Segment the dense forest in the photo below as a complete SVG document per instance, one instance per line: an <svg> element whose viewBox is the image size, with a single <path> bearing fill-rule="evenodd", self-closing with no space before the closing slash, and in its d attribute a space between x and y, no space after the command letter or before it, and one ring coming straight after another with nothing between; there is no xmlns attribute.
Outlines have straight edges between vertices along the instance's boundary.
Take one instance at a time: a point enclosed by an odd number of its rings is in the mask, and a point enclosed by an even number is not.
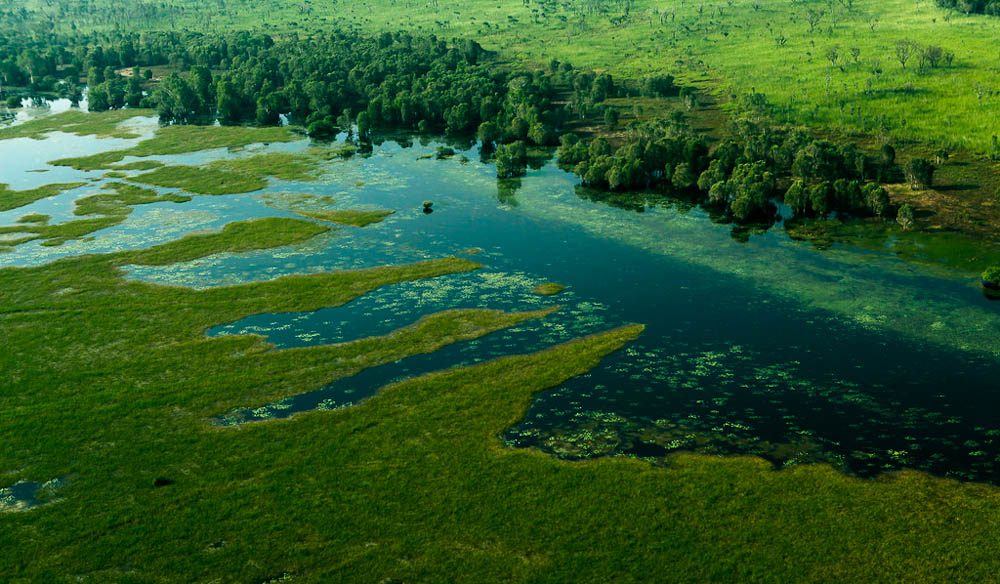
<svg viewBox="0 0 1000 584"><path fill-rule="evenodd" d="M986 14L996 16L1000 16L1000 1L996 0L936 0L936 4L944 8L952 9L969 14Z"/></svg>
<svg viewBox="0 0 1000 584"><path fill-rule="evenodd" d="M449 43L432 35L419 37L401 33L367 37L352 33L332 33L278 42L264 34L239 33L222 37L172 33L58 37L36 42L35 38L7 38L0 66L0 74L7 85L26 86L33 92L46 91L80 100L80 83L89 86L89 108L94 111L141 106L157 108L163 123L237 123L278 124L282 114L307 127L311 136L327 137L355 125L363 141L372 128L387 127L458 134L477 131L487 145L523 140L535 145L555 145L559 130L568 119L592 114L594 106L618 91L612 76L574 70L573 66L553 60L546 69L528 70L505 67L473 40ZM667 95L675 90L671 76L649 78L640 88L647 95ZM155 78L151 67L165 67L171 72L151 86L145 83Z"/></svg>
<svg viewBox="0 0 1000 584"><path fill-rule="evenodd" d="M781 200L798 216L825 216L834 211L860 215L883 216L889 209L889 193L878 183L894 177L898 172L893 148L886 145L876 157L865 154L851 144L838 145L825 140L815 140L799 129L780 128L744 120L731 124L734 137L726 139L710 150L705 138L696 134L680 118L671 121L638 126L629 131L620 145L616 147L602 137L584 143L572 134L564 134L558 154L559 163L572 169L589 185L601 188L628 189L667 187L682 191L701 191L709 205L725 208L736 221L764 220L773 215L772 201ZM934 167L922 159L908 174L917 188L930 186Z"/></svg>
<svg viewBox="0 0 1000 584"><path fill-rule="evenodd" d="M626 86L606 74L597 74L554 59L546 68L531 69L509 66L471 40L448 42L433 35L419 36L403 33L366 36L352 32L337 31L301 38L277 40L264 34L242 32L222 36L168 33L55 36L42 40L30 35L8 37L0 62L0 73L6 85L25 86L29 92L53 92L79 101L83 86L89 87L89 108L94 111L142 106L157 109L162 123L280 124L283 117L304 127L311 138L328 139L345 130L364 148L370 146L373 131L383 128L477 137L484 155L495 159L498 179L513 178L525 174L530 146L558 146L558 161L593 188L612 190L668 189L699 194L705 204L723 209L736 222L766 222L775 215L775 202L783 202L797 216L826 216L834 211L859 216L885 216L890 206L887 192L880 184L901 175L891 145L872 156L850 145L814 139L800 129L771 126L762 116L732 122L728 138L715 145L691 129L682 112L656 122L632 123L622 132L579 137L566 127L579 119L616 128L618 112L603 105L608 98L626 94L659 97L682 94L671 76L654 76ZM904 170L914 189L931 186L935 166L916 158ZM747 110L767 101L761 94L747 96Z"/></svg>

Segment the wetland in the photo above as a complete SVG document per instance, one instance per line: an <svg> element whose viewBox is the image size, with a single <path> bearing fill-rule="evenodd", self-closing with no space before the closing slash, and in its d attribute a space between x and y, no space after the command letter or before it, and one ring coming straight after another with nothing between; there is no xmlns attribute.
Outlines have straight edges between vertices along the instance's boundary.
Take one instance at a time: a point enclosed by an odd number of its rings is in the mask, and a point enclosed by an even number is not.
<svg viewBox="0 0 1000 584"><path fill-rule="evenodd" d="M245 128L233 145L154 148L159 131L154 117L84 123L84 136L63 132L7 138L0 145L33 162L5 172L4 181L26 195L0 213L5 248L0 257L5 330L18 348L4 358L16 389L4 397L5 450L2 500L6 510L58 510L68 521L118 488L172 492L192 482L221 496L235 469L293 468L305 445L303 432L322 432L324 416L338 416L328 429L346 439L360 428L396 419L401 391L415 417L397 421L418 433L407 437L363 431L380 456L401 454L422 435L448 441L459 460L483 470L481 457L523 451L542 455L511 459L533 466L555 458L579 464L616 458L675 474L729 460L721 472L761 481L760 460L788 490L805 480L876 494L936 476L971 483L930 482L926 488L964 494L1000 481L1000 430L992 413L1000 396L1000 306L982 295L974 265L957 261L965 241L957 234L904 232L889 223L847 223L861 235L822 242L798 237L782 223L748 232L685 198L661 193L607 194L582 187L578 177L542 157L517 181L497 181L494 165L477 151L431 136L387 136L366 152L343 158L346 136L321 144L285 129L281 141ZM255 461L211 457L218 445L246 442ZM126 488L103 483L97 469L120 463ZM68 165L59 158L69 150L89 152L87 165ZM121 437L151 431L159 438L116 447ZM153 521L167 533L187 530L164 518ZM70 409L55 418L31 414L57 406ZM137 391L134 406L115 397L121 391ZM84 421L69 414L76 409L96 412ZM38 395L32 389L47 379L53 389ZM615 472L581 465L609 480ZM122 138L118 123L132 127L133 137ZM443 147L454 148L456 156L432 156ZM897 476L890 488L871 478ZM276 440L285 445L272 452L262 444ZM991 490L976 504L995 504ZM100 512L106 530L115 513Z"/></svg>

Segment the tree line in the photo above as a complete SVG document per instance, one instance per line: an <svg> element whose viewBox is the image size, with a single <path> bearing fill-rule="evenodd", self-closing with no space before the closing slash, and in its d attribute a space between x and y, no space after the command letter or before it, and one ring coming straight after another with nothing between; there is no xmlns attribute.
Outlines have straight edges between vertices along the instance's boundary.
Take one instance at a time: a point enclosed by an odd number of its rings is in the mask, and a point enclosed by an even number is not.
<svg viewBox="0 0 1000 584"><path fill-rule="evenodd" d="M594 188L612 190L667 189L699 195L705 204L723 209L736 222L766 221L775 215L774 202L783 202L796 216L824 217L833 212L862 216L885 216L890 210L889 194L880 183L897 180L905 175L915 188L930 187L935 167L929 161L917 158L910 161L902 169L896 164L894 148L887 144L875 155L866 154L852 144L838 144L813 138L798 128L777 127L765 122L742 119L733 123L731 136L710 149L706 139L692 131L679 115L669 120L642 124L629 130L615 147L603 137L583 141L573 134L563 134L557 154L558 163L579 175L585 184Z"/></svg>
<svg viewBox="0 0 1000 584"><path fill-rule="evenodd" d="M985 14L995 16L1000 16L1000 0L936 0L936 4L941 7L958 11L968 14L974 13L979 14Z"/></svg>

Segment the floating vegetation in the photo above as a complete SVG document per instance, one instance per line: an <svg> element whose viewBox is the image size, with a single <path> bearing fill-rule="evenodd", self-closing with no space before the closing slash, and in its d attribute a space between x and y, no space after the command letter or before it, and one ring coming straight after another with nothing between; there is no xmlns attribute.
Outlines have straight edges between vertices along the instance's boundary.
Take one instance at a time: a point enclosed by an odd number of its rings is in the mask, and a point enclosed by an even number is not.
<svg viewBox="0 0 1000 584"><path fill-rule="evenodd" d="M480 362L509 354L512 346L524 347L522 343L508 341L533 336L530 331L526 336L523 324L552 315L555 309L546 309L529 312L505 313L492 310L466 310L445 311L427 315L408 327L394 330L382 336L372 336L355 340L351 345L360 347L390 344L397 339L413 336L414 332L437 327L441 323L454 327L454 331L406 348L407 352L399 358L384 357L369 364L368 368L347 378L335 380L321 389L285 398L275 402L254 408L237 408L214 418L214 424L222 426L232 426L289 417L303 411L330 411L349 407L375 394L380 388L401 380L444 368ZM312 338L303 339L303 334L294 334L294 338L301 344L314 344Z"/></svg>
<svg viewBox="0 0 1000 584"><path fill-rule="evenodd" d="M756 455L780 467L820 463L860 476L872 476L886 471L913 468L961 479L996 481L1000 462L1000 431L984 426L956 431L960 418L946 416L934 409L912 406L900 411L898 402L884 397L885 387L865 391L855 383L834 379L816 381L802 375L799 361L760 366L758 356L735 344L727 350L671 354L634 344L608 365L544 394L521 423L503 433L504 442L511 447L534 447L563 458L578 460L608 455L637 456L659 460L671 452L682 450L717 455ZM603 382L624 377L648 383L647 398L640 391L633 402L622 404ZM580 410L584 403L614 408ZM652 419L646 412L653 406L662 416ZM976 437L958 441L959 434Z"/></svg>
<svg viewBox="0 0 1000 584"><path fill-rule="evenodd" d="M43 246L58 246L70 241L84 238L100 230L122 223L132 212L132 206L162 202L185 202L191 200L188 196L173 194L164 194L123 183L109 183L104 187L113 192L91 195L77 200L74 212L76 216L88 216L88 218L54 224L49 222L49 216L38 214L30 215L20 218L17 226L7 227L0 227L0 241L12 246L39 240Z"/></svg>
<svg viewBox="0 0 1000 584"><path fill-rule="evenodd" d="M33 263L77 253L138 248L201 229L219 229L230 216L266 216L272 208L300 215L375 207L399 209L393 220L374 230L333 230L284 248L223 254L160 266L128 266L132 278L202 289L304 274L421 260L474 250L489 270L403 284L373 292L345 307L290 314L262 314L212 329L211 335L259 334L278 347L316 347L387 333L431 313L456 307L534 310L548 305L534 290L542 278L557 278L572 286L558 298L563 310L556 316L441 349L434 356L415 357L349 384L334 384L313 404L283 401L248 409L233 419L280 418L295 410L344 408L399 377L543 347L623 321L651 322L645 346L635 344L591 373L543 395L525 421L510 431L511 444L535 446L562 457L633 456L656 461L679 449L714 454L756 454L781 467L818 461L864 476L899 468L916 468L961 479L996 481L997 429L952 388L933 399L931 384L957 372L970 373L970 386L985 387L977 371L995 371L995 366L977 359L997 348L998 319L979 299L970 278L946 280L875 249L852 250L836 239L822 252L790 240L778 229L740 244L699 210L653 196L633 197L619 208L580 198L572 190L574 179L548 167L516 184L519 206L497 205L491 194L497 187L492 168L477 161L421 163L384 145L365 156L345 161L302 143L280 147L331 168L322 181L293 187L304 192L271 192L226 198L195 197L188 209L148 208L91 241L68 241L60 251L26 243L4 257L4 265L20 265L30 248ZM193 155L175 162L240 175L259 155L281 154L270 148L256 148L242 159L210 162L218 153ZM56 219L23 221L5 228L0 246L9 251L36 226L63 220L59 209L45 201L27 211ZM68 202L69 209L114 208L113 192ZM322 168L310 161L287 177L317 176ZM420 206L425 198L448 212L425 219ZM616 262L648 267L638 275L615 270ZM860 357L882 355L877 367ZM271 156L270 163L278 166L289 159ZM973 352L955 355L940 346ZM79 218L103 219L99 211Z"/></svg>
<svg viewBox="0 0 1000 584"><path fill-rule="evenodd" d="M520 211L545 221L581 227L592 236L635 247L650 253L712 269L728 279L741 279L739 286L752 286L780 298L841 316L842 322L869 331L890 331L964 351L976 351L1000 358L1000 316L964 295L970 273L923 268L900 260L891 249L876 252L840 245L820 253L772 232L740 244L732 239L729 226L705 227L710 220L703 211L686 208L660 196L658 205L645 207L641 214L592 203L536 187L528 180L519 192ZM917 286L922 292L918 301L914 301L912 291ZM705 253L706 249L726 248L726 253ZM922 234L906 234L913 241ZM671 237L663 237L664 230L669 230Z"/></svg>

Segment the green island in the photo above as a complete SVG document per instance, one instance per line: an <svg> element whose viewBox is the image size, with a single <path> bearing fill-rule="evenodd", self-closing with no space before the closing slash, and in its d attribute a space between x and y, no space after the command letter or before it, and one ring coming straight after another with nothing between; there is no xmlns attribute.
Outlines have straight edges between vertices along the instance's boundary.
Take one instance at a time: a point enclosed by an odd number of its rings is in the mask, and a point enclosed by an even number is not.
<svg viewBox="0 0 1000 584"><path fill-rule="evenodd" d="M551 296L556 295L565 290L566 286L558 283L548 282L547 283L543 283L535 287L534 292L537 294L544 296Z"/></svg>
<svg viewBox="0 0 1000 584"><path fill-rule="evenodd" d="M856 582L988 582L1000 572L1000 261L1000 148L994 77L1000 2L951 0L707 1L611 0L433 3L414 0L327 3L53 0L0 7L0 339L0 584L28 582Z"/></svg>

